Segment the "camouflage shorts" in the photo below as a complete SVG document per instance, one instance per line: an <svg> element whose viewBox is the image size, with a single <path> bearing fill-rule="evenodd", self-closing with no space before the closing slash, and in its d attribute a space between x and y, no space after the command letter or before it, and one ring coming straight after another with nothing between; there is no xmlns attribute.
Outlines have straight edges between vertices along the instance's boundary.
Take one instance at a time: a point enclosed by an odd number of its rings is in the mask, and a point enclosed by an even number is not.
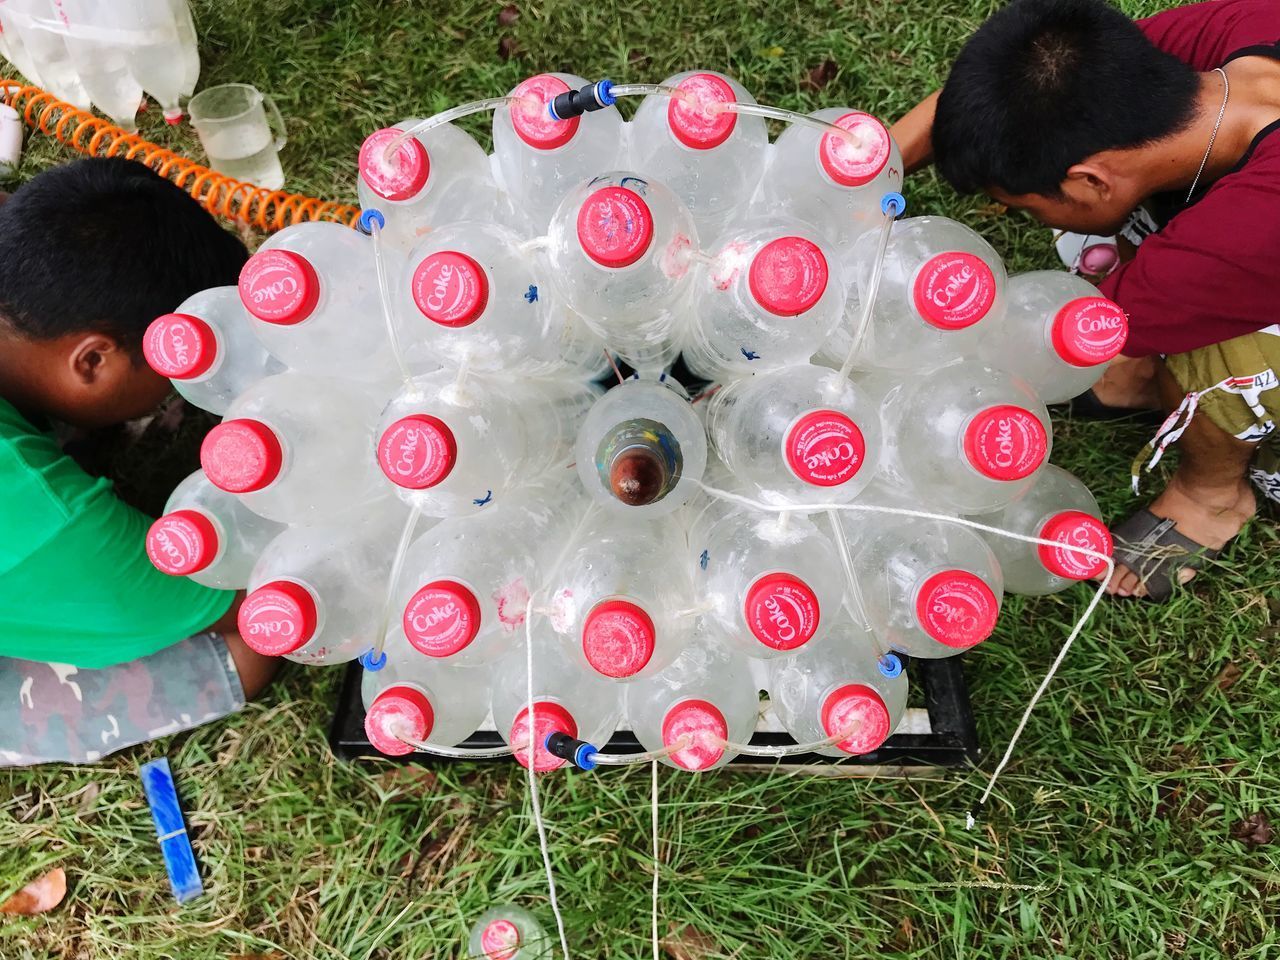
<svg viewBox="0 0 1280 960"><path fill-rule="evenodd" d="M0 657L0 767L56 762L90 763L125 747L190 729L240 710L245 703L237 670L221 634L205 632L143 658L98 670Z"/></svg>

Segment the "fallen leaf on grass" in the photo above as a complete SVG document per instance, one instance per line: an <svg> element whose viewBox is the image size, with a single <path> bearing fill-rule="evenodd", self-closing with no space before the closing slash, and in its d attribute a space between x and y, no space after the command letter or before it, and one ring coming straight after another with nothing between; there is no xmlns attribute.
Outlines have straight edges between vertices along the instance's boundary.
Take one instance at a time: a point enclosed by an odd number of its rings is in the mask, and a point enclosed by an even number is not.
<svg viewBox="0 0 1280 960"><path fill-rule="evenodd" d="M664 952L673 960L702 960L719 954L717 943L707 935L688 925L677 928L674 924L669 927L668 935L659 942Z"/></svg>
<svg viewBox="0 0 1280 960"><path fill-rule="evenodd" d="M510 26L516 22L520 16L520 12L517 6L513 4L509 4L501 8L497 18L498 24L504 27Z"/></svg>
<svg viewBox="0 0 1280 960"><path fill-rule="evenodd" d="M515 39L509 36L505 36L500 39L498 47L498 53L499 59L505 62L510 60L521 52L521 48Z"/></svg>
<svg viewBox="0 0 1280 960"><path fill-rule="evenodd" d="M1236 824L1232 829L1232 836L1251 847L1256 847L1270 844L1274 838L1275 832L1273 827L1264 813L1258 812L1253 814Z"/></svg>
<svg viewBox="0 0 1280 960"><path fill-rule="evenodd" d="M16 892L0 905L0 914L9 914L29 916L46 912L52 909L62 902L66 893L66 878L63 868L54 868Z"/></svg>
<svg viewBox="0 0 1280 960"><path fill-rule="evenodd" d="M813 92L821 91L835 78L839 70L838 64L833 60L828 58L819 65L810 69L800 84L801 88Z"/></svg>
<svg viewBox="0 0 1280 960"><path fill-rule="evenodd" d="M1216 679L1216 683L1219 690L1225 691L1231 688L1240 678L1243 672L1234 662L1228 662L1221 671Z"/></svg>
<svg viewBox="0 0 1280 960"><path fill-rule="evenodd" d="M376 776L376 781L383 790L419 796L434 793L438 783L438 777L433 771L414 765L405 765L392 768Z"/></svg>

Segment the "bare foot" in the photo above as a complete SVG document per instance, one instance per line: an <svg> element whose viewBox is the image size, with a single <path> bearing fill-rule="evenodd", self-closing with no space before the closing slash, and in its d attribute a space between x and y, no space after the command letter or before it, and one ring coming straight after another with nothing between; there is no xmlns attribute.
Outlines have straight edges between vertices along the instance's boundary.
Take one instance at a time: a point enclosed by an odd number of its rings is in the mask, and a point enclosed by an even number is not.
<svg viewBox="0 0 1280 960"><path fill-rule="evenodd" d="M1251 484L1243 479L1236 487L1219 490L1188 489L1175 475L1166 488L1149 506L1152 513L1163 519L1174 519L1178 532L1208 548L1222 549L1256 513L1256 500ZM1106 588L1109 594L1125 597L1145 597L1148 593L1138 574L1123 564L1118 564ZM1195 577L1195 569L1184 568L1177 574L1177 581L1183 585Z"/></svg>
<svg viewBox="0 0 1280 960"><path fill-rule="evenodd" d="M1099 401L1109 406L1125 409L1143 410L1160 409L1160 398L1157 382L1158 361L1153 357L1146 357L1131 359L1121 357L1111 364L1092 388Z"/></svg>

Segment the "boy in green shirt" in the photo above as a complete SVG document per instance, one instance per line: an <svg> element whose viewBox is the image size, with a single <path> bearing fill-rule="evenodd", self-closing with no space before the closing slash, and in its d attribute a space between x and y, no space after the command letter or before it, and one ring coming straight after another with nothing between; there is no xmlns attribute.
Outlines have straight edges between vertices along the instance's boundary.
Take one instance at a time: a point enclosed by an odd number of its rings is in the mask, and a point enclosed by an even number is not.
<svg viewBox="0 0 1280 960"><path fill-rule="evenodd" d="M89 475L59 449L50 422L94 429L147 415L168 395L171 385L143 362L140 341L149 322L201 289L235 283L247 251L183 191L136 162L93 158L43 172L0 206L0 764L92 760L115 749L199 724L237 709L269 681L276 661L250 651L235 630L238 596L157 572L147 558L143 542L152 519L118 499L109 480Z"/></svg>

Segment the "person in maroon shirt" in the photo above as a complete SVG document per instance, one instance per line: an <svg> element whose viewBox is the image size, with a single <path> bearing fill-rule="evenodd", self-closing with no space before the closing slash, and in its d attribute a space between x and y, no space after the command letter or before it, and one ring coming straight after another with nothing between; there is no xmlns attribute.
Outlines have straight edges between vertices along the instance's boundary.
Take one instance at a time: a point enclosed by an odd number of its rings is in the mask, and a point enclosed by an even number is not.
<svg viewBox="0 0 1280 960"><path fill-rule="evenodd" d="M1120 234L1121 263L1099 286L1129 314L1128 360L1113 364L1092 391L1072 406L1076 414L1110 418L1147 409L1179 409L1146 451L1158 454L1175 440L1182 456L1170 483L1149 506L1115 527L1117 568L1107 588L1113 594L1164 599L1236 535L1257 510L1252 480L1269 496L1280 501L1280 460L1274 448L1274 424L1280 417L1280 191L1280 0L1216 0L1179 7L1135 23L1103 0L1015 0L988 20L965 45L942 88L892 127L909 172L934 161L944 179L963 192L983 192L1056 228L1097 236Z"/></svg>

